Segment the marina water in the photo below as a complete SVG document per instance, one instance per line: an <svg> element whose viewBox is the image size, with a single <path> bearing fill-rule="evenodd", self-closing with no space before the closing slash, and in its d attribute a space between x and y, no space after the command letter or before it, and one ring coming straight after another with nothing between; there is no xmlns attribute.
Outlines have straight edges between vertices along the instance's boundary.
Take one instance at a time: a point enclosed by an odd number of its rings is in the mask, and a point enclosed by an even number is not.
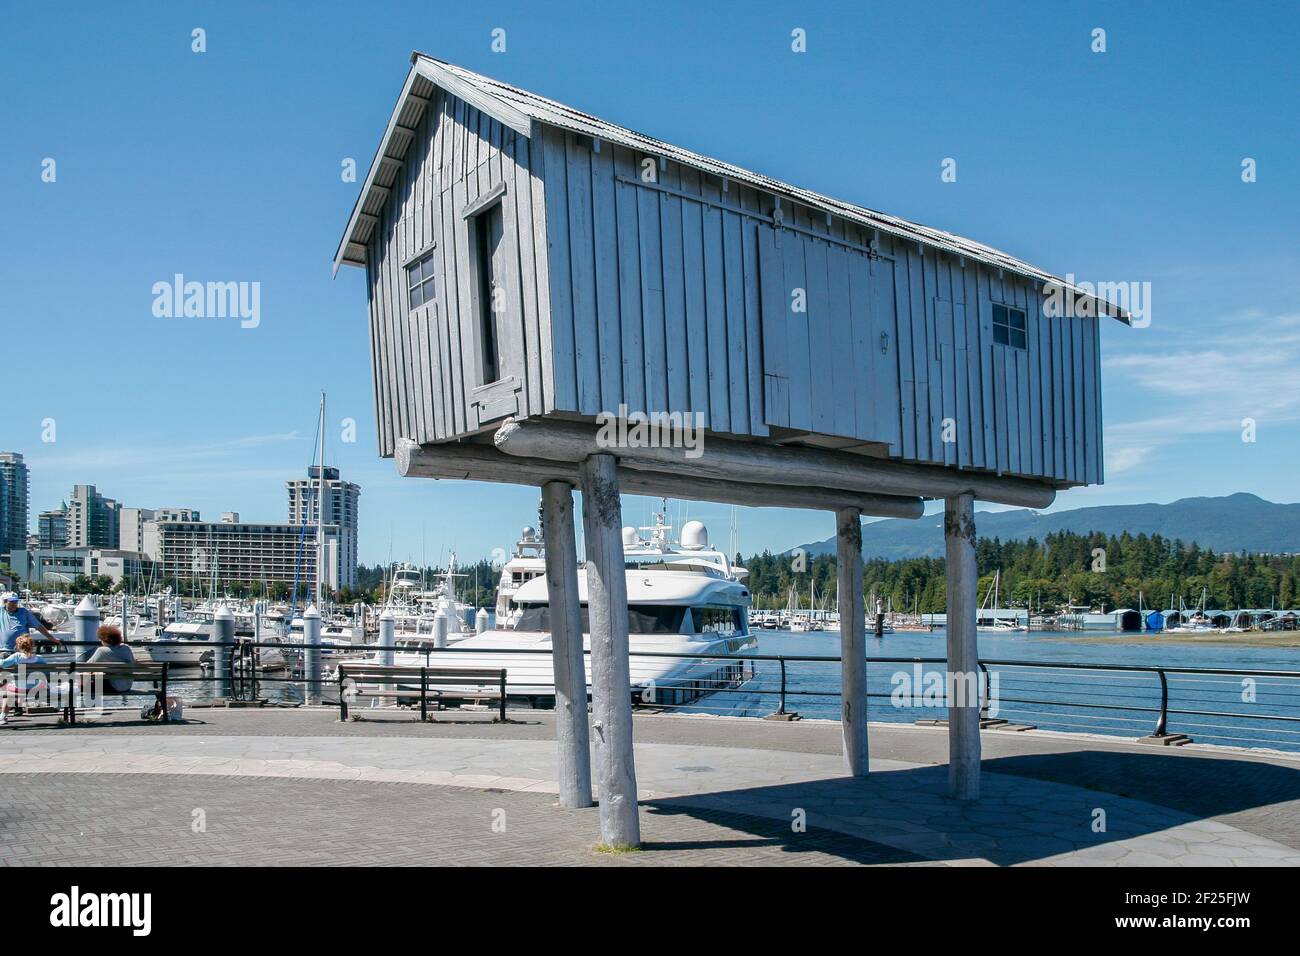
<svg viewBox="0 0 1300 956"><path fill-rule="evenodd" d="M982 631L979 635L980 660L1150 667L1182 667L1295 672L1296 678L1254 678L1252 701L1242 674L1217 675L1169 674L1169 732L1189 734L1196 742L1300 751L1300 721L1269 718L1300 718L1300 648L1185 644L1172 638L1136 643L1134 635L1099 632L1039 632L1002 634ZM1154 672L1024 668L990 665L999 718L1048 730L1140 738L1154 730L1160 698L1160 680ZM891 696L902 680L914 681L914 665L908 661L877 662L877 658L944 658L945 632L937 628L930 632L899 631L875 639L868 630L868 716L871 721L909 723L946 716L942 707L897 705ZM781 664L775 660L754 660L754 677L740 688L710 694L691 705L667 708L677 712L759 718L778 710ZM839 719L839 661L786 661L787 709L809 719ZM838 632L795 633L779 630L756 630L758 655L837 658L840 648ZM280 672L262 681L259 694L272 704L301 704L301 685ZM176 668L175 693L193 705L213 699L214 683L194 680L200 670ZM942 663L921 664L922 674L942 675ZM1182 714L1178 711L1210 711L1214 716Z"/></svg>

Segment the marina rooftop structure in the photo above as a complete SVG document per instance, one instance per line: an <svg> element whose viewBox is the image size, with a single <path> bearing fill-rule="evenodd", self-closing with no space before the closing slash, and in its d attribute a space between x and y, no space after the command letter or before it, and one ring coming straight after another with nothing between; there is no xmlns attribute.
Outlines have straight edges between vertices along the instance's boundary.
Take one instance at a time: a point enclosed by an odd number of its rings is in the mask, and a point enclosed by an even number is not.
<svg viewBox="0 0 1300 956"><path fill-rule="evenodd" d="M157 509L135 508L122 508L120 518L120 544L122 548L142 553L148 553L146 546L146 528L149 522L182 521L199 521L201 516L197 509L172 507Z"/></svg>
<svg viewBox="0 0 1300 956"><path fill-rule="evenodd" d="M592 696L602 832L610 846L638 843L619 492L836 512L842 621L843 757L851 776L867 773L861 515L920 516L924 499L945 499L949 667L955 674L977 676L974 500L1044 509L1061 489L1102 481L1100 316L1129 322L1127 312L1031 264L978 242L785 183L603 120L519 88L416 52L333 261L366 269L378 449L403 475L530 484L542 487L560 749L562 806L587 806L582 784L588 765L581 634L571 634L577 588L571 488L581 487L591 614ZM961 800L979 795L980 742L977 701L950 705L950 793ZM606 427L639 415L669 425L667 443Z"/></svg>
<svg viewBox="0 0 1300 956"><path fill-rule="evenodd" d="M61 546L9 551L8 563L21 580L31 585L65 585L82 576L89 577L105 576L115 583L126 577L133 582L149 580L152 563L146 554L107 548L69 547Z"/></svg>
<svg viewBox="0 0 1300 956"><path fill-rule="evenodd" d="M316 570L315 525L228 521L152 521L146 533L150 551L158 565L158 578L215 583L218 592L223 585L273 583L308 585L315 581ZM346 585L338 526L326 524L324 528L325 556L325 588L336 591Z"/></svg>

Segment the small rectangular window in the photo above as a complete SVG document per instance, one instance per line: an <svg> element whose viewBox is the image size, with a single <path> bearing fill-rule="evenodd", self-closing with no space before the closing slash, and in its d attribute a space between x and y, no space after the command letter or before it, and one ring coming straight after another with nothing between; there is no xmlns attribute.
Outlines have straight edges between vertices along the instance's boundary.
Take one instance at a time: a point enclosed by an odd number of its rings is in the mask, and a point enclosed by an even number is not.
<svg viewBox="0 0 1300 956"><path fill-rule="evenodd" d="M992 309L994 339L995 343L1027 351L1027 317L1025 311L999 304L993 304Z"/></svg>
<svg viewBox="0 0 1300 956"><path fill-rule="evenodd" d="M434 255L432 251L406 266L409 298L409 309L414 309L427 302L433 301L435 297L434 276Z"/></svg>

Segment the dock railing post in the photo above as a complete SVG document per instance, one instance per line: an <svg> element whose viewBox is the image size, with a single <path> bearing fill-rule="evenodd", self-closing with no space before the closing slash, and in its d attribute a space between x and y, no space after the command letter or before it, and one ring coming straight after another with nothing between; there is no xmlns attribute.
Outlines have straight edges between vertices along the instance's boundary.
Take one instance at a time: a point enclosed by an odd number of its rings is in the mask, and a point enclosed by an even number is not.
<svg viewBox="0 0 1300 956"><path fill-rule="evenodd" d="M379 660L383 666L392 666L394 662L395 630L395 618L390 609L385 608L379 618L379 633L378 642L380 647Z"/></svg>
<svg viewBox="0 0 1300 956"><path fill-rule="evenodd" d="M592 806L588 697L579 594L572 488L564 482L549 482L542 486L542 525L550 617L555 698L555 711L561 807L583 808Z"/></svg>
<svg viewBox="0 0 1300 956"><path fill-rule="evenodd" d="M861 511L850 507L837 510L837 560L840 609L842 688L842 747L845 769L850 776L861 777L868 773L865 619L863 567L861 551Z"/></svg>
<svg viewBox="0 0 1300 956"><path fill-rule="evenodd" d="M74 639L78 645L73 651L73 659L82 662L87 661L95 649L98 642L98 630L101 618L100 611L97 604L90 594L86 594L74 610Z"/></svg>
<svg viewBox="0 0 1300 956"><path fill-rule="evenodd" d="M1163 669L1157 669L1161 687L1161 700L1158 721L1153 736L1159 738L1167 735L1168 689L1167 675Z"/></svg>
<svg viewBox="0 0 1300 956"><path fill-rule="evenodd" d="M315 605L310 605L303 614L303 629L304 641L303 664L304 696L305 703L311 705L320 704L322 693L321 685L322 657L320 641L321 635L321 616Z"/></svg>
<svg viewBox="0 0 1300 956"><path fill-rule="evenodd" d="M978 684L976 535L972 494L961 494L945 500L947 673L945 682L948 698L949 764L949 795L958 800L978 800L980 783L980 703L978 690L971 692Z"/></svg>
<svg viewBox="0 0 1300 956"><path fill-rule="evenodd" d="M780 693L778 714L783 715L786 713L786 699L787 681L786 662L783 656L779 661L780 671Z"/></svg>
<svg viewBox="0 0 1300 956"><path fill-rule="evenodd" d="M447 610L440 606L434 614L433 627L434 647L438 649L447 648L450 620Z"/></svg>
<svg viewBox="0 0 1300 956"><path fill-rule="evenodd" d="M218 697L230 698L233 693L233 654L235 619L227 605L223 604L217 608L213 618L214 630L214 645L213 664L216 681L216 689Z"/></svg>
<svg viewBox="0 0 1300 956"><path fill-rule="evenodd" d="M626 571L621 531L621 508L615 458L608 454L592 454L580 464L589 605L594 741L602 843L613 848L635 847L641 844L633 747Z"/></svg>

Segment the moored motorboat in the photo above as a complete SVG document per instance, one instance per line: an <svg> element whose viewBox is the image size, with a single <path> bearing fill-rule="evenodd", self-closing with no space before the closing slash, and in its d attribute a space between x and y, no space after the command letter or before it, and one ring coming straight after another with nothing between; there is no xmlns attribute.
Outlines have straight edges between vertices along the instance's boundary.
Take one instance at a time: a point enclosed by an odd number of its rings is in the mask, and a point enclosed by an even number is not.
<svg viewBox="0 0 1300 956"><path fill-rule="evenodd" d="M709 692L737 686L748 672L737 656L757 645L747 626L750 593L743 580L748 571L733 565L725 553L710 548L704 524L692 520L683 526L680 542L670 542L664 515L658 515L646 538L634 528L623 529L629 621L630 691L639 703L669 705L688 703ZM507 696L536 703L554 698L548 589L545 575L536 575L518 585L512 597L515 607L509 627L497 627L459 641L453 651L440 656L438 650L397 646L393 663L420 666L431 660L439 667L506 669ZM585 650L590 650L586 574L578 574L578 592ZM439 685L445 697L454 698L457 687ZM474 684L460 688L470 693L486 689ZM585 662L590 683L590 657ZM672 655L702 655L703 659Z"/></svg>

